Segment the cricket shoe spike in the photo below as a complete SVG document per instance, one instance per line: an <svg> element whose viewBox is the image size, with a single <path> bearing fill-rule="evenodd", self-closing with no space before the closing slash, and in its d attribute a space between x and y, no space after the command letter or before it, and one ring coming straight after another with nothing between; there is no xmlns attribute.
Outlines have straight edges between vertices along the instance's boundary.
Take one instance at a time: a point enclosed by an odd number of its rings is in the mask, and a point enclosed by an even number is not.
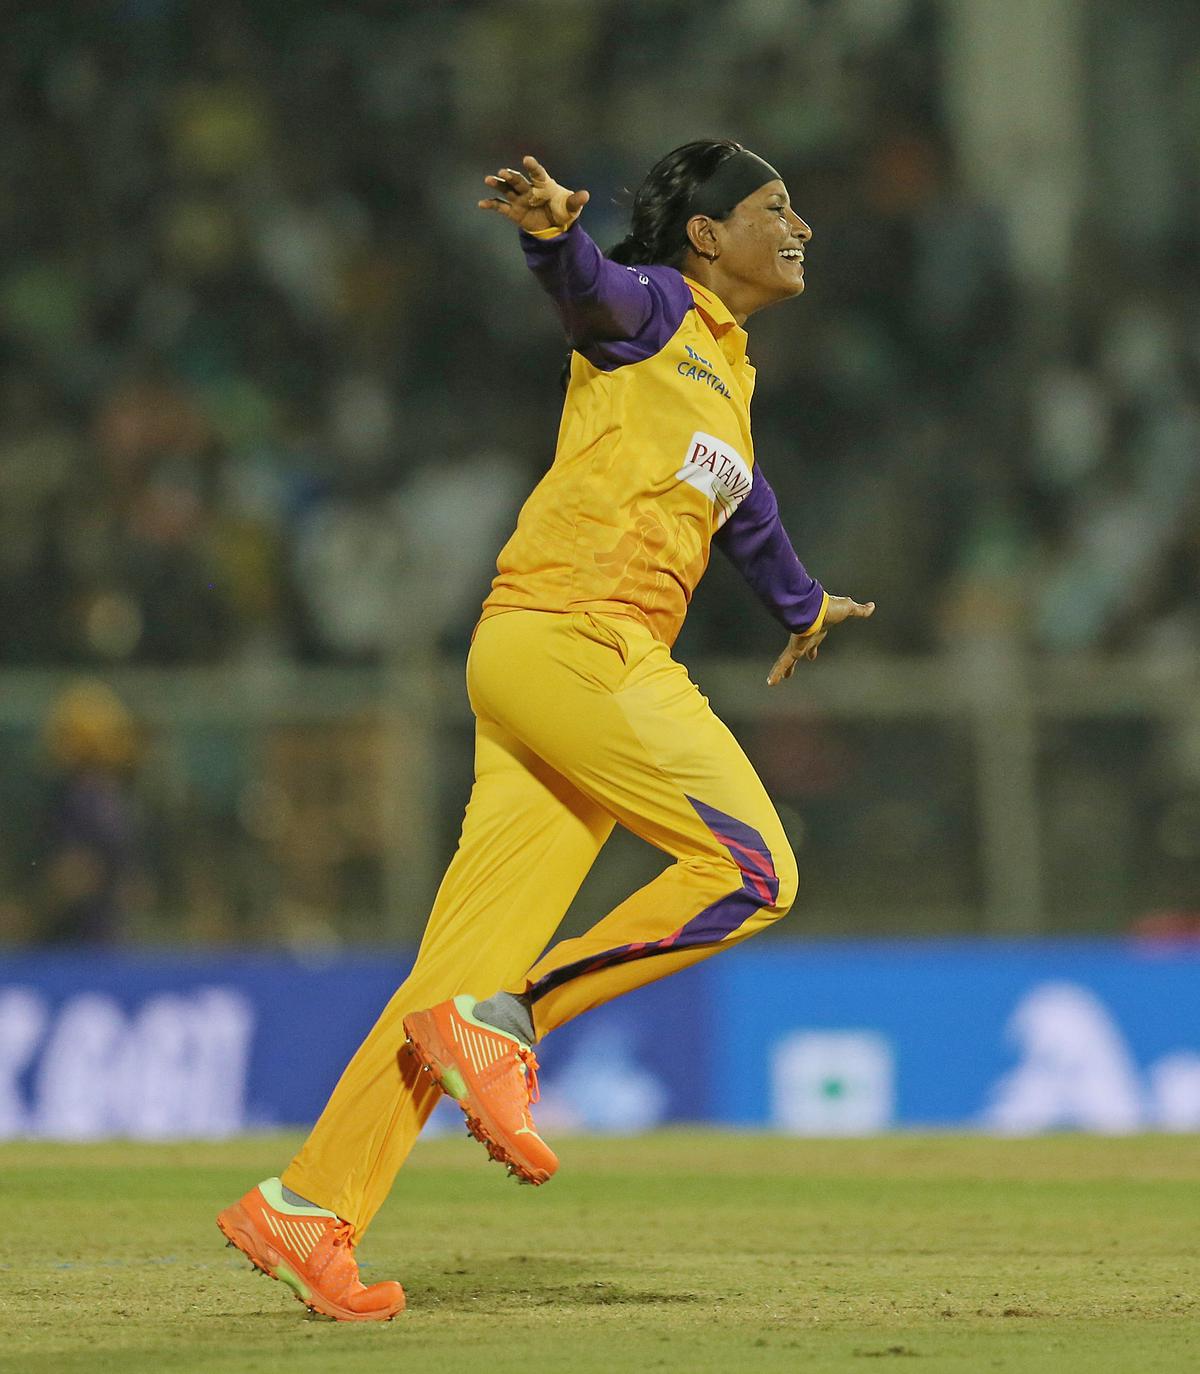
<svg viewBox="0 0 1200 1374"><path fill-rule="evenodd" d="M408 1014L403 1023L410 1051L434 1076L443 1092L457 1101L465 1116L468 1133L485 1145L491 1157L504 1165L522 1181L539 1186L557 1171L558 1159L536 1131L529 1109L538 1100L537 1061L531 1047L475 1017L476 999L462 994L429 1009Z"/></svg>
<svg viewBox="0 0 1200 1374"><path fill-rule="evenodd" d="M279 1178L267 1179L217 1216L217 1225L228 1241L244 1254L259 1273L283 1281L310 1311L342 1321L389 1321L406 1307L402 1285L391 1280L364 1287L359 1278L352 1227L329 1210L287 1203Z"/></svg>

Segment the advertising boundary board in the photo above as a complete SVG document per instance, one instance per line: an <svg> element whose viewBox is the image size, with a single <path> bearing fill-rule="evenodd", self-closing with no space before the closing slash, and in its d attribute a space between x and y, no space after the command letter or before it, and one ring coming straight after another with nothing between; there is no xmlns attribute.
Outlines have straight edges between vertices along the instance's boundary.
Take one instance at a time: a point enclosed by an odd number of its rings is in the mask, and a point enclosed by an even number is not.
<svg viewBox="0 0 1200 1374"><path fill-rule="evenodd" d="M1200 1129L1200 951L1116 942L766 942L735 949L589 1013L540 1045L543 1097L537 1117L545 1130L633 1132L672 1122L704 1122L809 1135L862 1135L897 1129L979 1130L1010 1134L1065 1129L1111 1132ZM29 952L0 960L0 1138L215 1138L313 1121L345 1063L407 971L409 958L395 950L314 957L236 953L200 956L99 952ZM430 1129L452 1125L453 1110L439 1109Z"/></svg>

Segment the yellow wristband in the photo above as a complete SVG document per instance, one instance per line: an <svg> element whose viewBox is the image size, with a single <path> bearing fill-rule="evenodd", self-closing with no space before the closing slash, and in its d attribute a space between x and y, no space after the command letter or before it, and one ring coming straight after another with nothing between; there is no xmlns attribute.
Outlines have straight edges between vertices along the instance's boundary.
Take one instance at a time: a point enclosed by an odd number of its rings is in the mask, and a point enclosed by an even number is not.
<svg viewBox="0 0 1200 1374"><path fill-rule="evenodd" d="M528 234L532 237L540 239L548 239L561 236L567 232L567 230L554 226L544 229L531 231L525 230L521 231Z"/></svg>
<svg viewBox="0 0 1200 1374"><path fill-rule="evenodd" d="M823 591L822 602L818 615L812 624L803 632L797 632L802 639L816 634L821 630L827 613L829 602L829 594Z"/></svg>

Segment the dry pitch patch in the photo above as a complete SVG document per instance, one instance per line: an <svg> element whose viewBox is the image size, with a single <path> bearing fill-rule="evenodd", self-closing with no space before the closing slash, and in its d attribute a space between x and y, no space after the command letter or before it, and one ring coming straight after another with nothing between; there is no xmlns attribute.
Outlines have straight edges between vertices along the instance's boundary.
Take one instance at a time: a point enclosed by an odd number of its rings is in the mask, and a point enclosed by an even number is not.
<svg viewBox="0 0 1200 1374"><path fill-rule="evenodd" d="M563 1140L561 1174L543 1189L517 1188L465 1138L421 1145L359 1253L366 1280L396 1276L407 1288L410 1311L392 1324L347 1326L309 1319L283 1286L257 1276L220 1241L214 1211L287 1159L295 1141L281 1138L186 1146L0 1146L5 1241L0 1249L0 1370L32 1374L86 1371L415 1371L540 1374L544 1371L865 1371L1144 1374L1200 1370L1200 1144L1195 1137L997 1141L952 1137L820 1142L674 1131L636 1140Z"/></svg>

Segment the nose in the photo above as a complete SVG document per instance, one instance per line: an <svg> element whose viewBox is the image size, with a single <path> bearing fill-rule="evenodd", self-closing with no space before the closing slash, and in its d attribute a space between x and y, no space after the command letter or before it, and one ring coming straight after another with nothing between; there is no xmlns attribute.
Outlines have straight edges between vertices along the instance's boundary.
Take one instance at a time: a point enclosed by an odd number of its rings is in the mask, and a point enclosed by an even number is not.
<svg viewBox="0 0 1200 1374"><path fill-rule="evenodd" d="M812 238L812 231L805 221L793 211L789 209L789 214L792 225L792 235L799 238L806 243Z"/></svg>

